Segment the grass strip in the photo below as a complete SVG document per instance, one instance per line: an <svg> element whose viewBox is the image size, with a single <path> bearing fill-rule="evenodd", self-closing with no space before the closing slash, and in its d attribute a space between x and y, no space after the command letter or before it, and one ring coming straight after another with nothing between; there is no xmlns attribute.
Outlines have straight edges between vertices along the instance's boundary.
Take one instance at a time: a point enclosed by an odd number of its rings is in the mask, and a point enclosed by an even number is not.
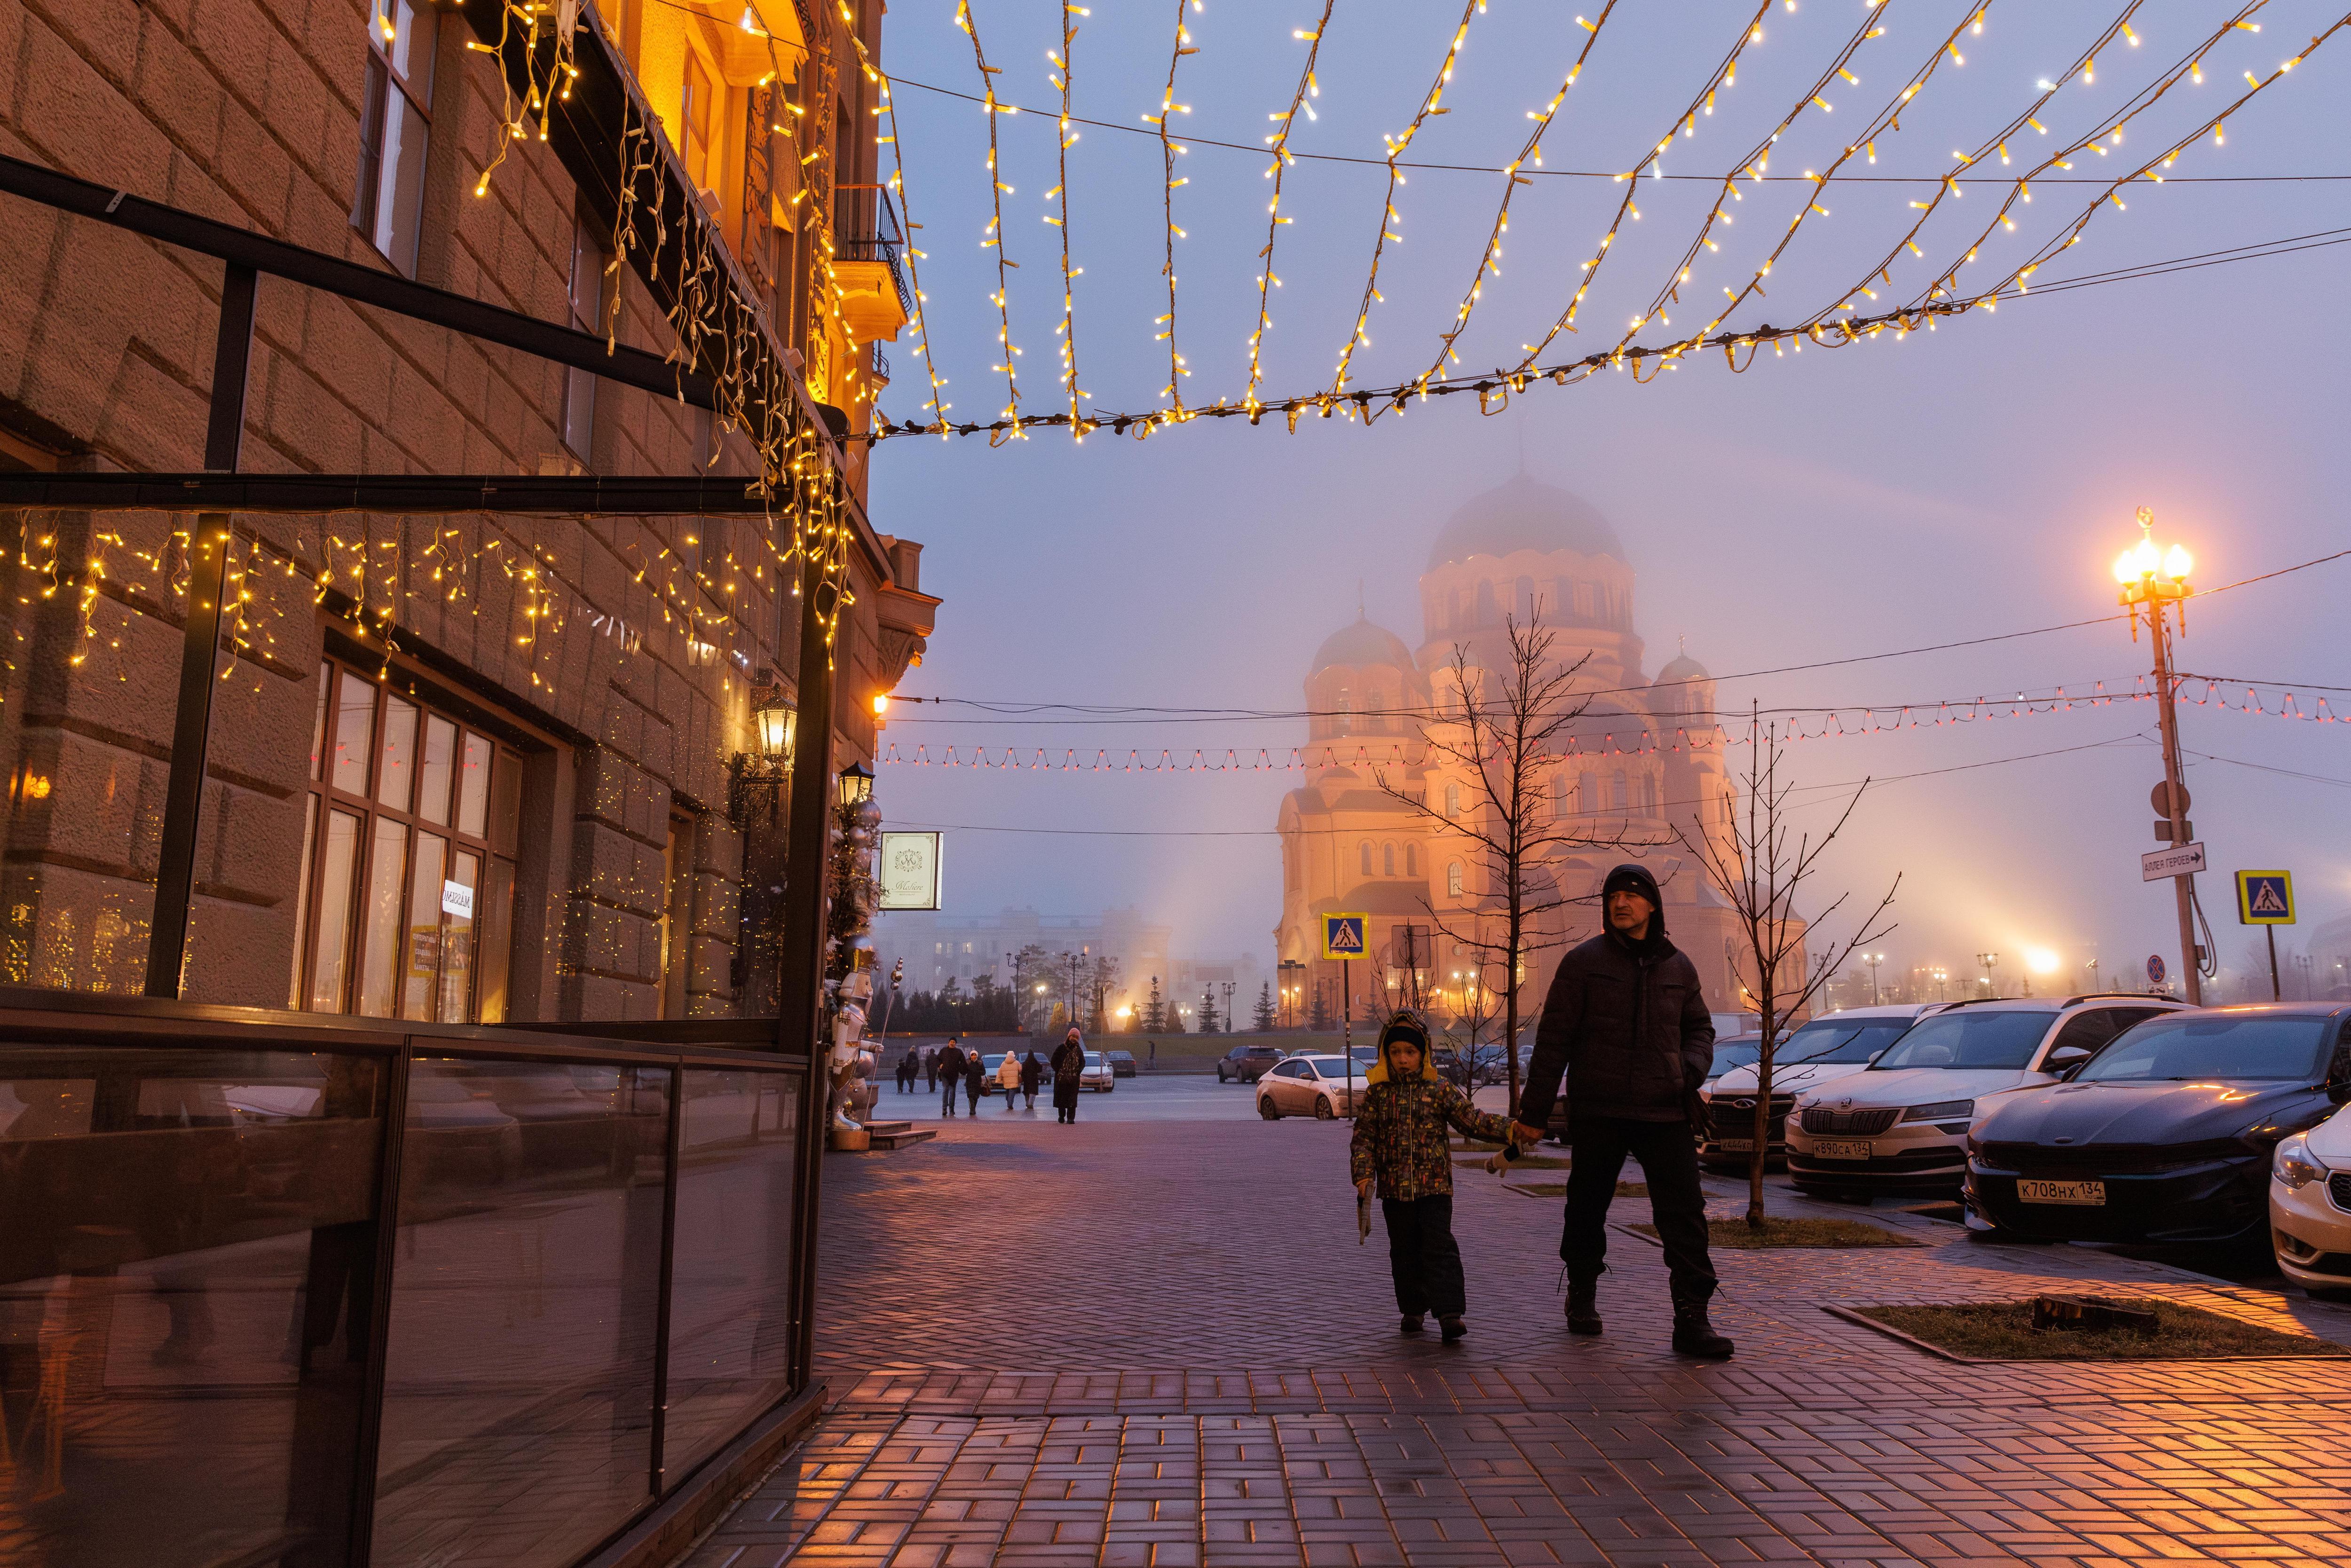
<svg viewBox="0 0 2351 1568"><path fill-rule="evenodd" d="M2132 1299L2122 1304L2156 1312L2159 1325L2152 1335L2120 1330L2033 1329L2030 1301L1947 1305L1875 1305L1855 1309L1857 1312L1954 1355L1982 1359L2096 1361L2258 1357L2332 1358L2351 1354L2351 1348L2304 1333L2282 1332L2209 1311L2158 1299Z"/></svg>
<svg viewBox="0 0 2351 1568"><path fill-rule="evenodd" d="M1742 1218L1716 1218L1709 1221L1709 1246L1729 1249L1913 1247L1922 1243L1876 1226L1843 1218L1768 1217L1763 1230L1756 1231ZM1654 1225L1639 1224L1629 1228L1653 1237L1657 1234Z"/></svg>

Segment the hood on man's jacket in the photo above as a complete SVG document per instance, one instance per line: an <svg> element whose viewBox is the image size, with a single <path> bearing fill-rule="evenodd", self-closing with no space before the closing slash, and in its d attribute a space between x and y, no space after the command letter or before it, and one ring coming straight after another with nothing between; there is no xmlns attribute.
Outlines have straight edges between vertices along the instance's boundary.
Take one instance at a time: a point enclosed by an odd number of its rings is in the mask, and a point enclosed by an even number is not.
<svg viewBox="0 0 2351 1568"><path fill-rule="evenodd" d="M1435 1067L1426 1023L1415 1011L1402 1008L1394 1013L1383 1029L1379 1040L1379 1061L1365 1072L1366 1086L1389 1082L1395 1076L1391 1069L1389 1051L1394 1043L1407 1043L1416 1047L1420 1056L1420 1070L1417 1076L1426 1082L1442 1082L1441 1075Z"/></svg>

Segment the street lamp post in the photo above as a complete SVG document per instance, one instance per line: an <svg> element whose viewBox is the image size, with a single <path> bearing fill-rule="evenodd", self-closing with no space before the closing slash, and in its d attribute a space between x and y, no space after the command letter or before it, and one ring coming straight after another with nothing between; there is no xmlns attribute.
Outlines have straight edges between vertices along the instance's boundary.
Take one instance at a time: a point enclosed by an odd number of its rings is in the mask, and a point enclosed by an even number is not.
<svg viewBox="0 0 2351 1568"><path fill-rule="evenodd" d="M1948 969L1938 967L1931 972L1938 988L1938 1003L1948 1000L1946 988L1949 977Z"/></svg>
<svg viewBox="0 0 2351 1568"><path fill-rule="evenodd" d="M2163 831L2174 846L2186 846L2193 838L2186 815L2189 800L2181 776L2169 636L2184 633L2184 600L2194 592L2188 580L2193 562L2189 551L2178 544L2164 551L2152 539L2153 509L2141 507L2137 515L2143 534L2138 544L2118 556L2113 569L2120 588L2118 601L2129 614L2135 642L2143 610L2150 635L2166 782L2158 801L2167 819ZM2200 951L2195 938L2196 911L2192 873L2174 876L2186 998L2191 1006L2202 1006ZM2166 604L2179 618L2179 632L2168 632Z"/></svg>
<svg viewBox="0 0 2351 1568"><path fill-rule="evenodd" d="M1862 960L1870 971L1872 985L1872 1006L1881 1005L1881 999L1877 971L1886 956L1882 953L1862 955Z"/></svg>
<svg viewBox="0 0 2351 1568"><path fill-rule="evenodd" d="M2001 956L1996 952L1976 954L1976 961L1984 973L1984 980L1988 996L1997 995L1992 975Z"/></svg>
<svg viewBox="0 0 2351 1568"><path fill-rule="evenodd" d="M1228 1034L1238 1032L1236 1027L1233 1012L1233 1000L1237 988L1237 981L1225 981L1219 983L1224 1000L1223 1030Z"/></svg>

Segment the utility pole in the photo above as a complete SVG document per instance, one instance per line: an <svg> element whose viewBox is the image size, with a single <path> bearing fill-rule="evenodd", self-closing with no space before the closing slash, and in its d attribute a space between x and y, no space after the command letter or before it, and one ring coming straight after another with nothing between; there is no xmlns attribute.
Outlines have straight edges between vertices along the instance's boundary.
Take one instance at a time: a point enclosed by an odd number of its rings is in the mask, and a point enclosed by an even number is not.
<svg viewBox="0 0 2351 1568"><path fill-rule="evenodd" d="M2165 601L2177 603L2184 633L2184 599L2194 592L2187 579L2193 563L2186 549L2176 545L2164 553L2152 541L2153 509L2142 507L2137 514L2143 538L2116 560L2114 573L2122 586L2118 600L2129 613L2135 641L2142 606L2150 634L2165 774L2165 784L2157 793L2157 805L2165 817L2169 841L2176 848L2189 845L2193 836L2186 815L2189 801L2181 775L2171 652ZM2180 941L2185 997L2191 1006L2202 1006L2200 950L2196 940L2196 907L2192 872L2173 876Z"/></svg>

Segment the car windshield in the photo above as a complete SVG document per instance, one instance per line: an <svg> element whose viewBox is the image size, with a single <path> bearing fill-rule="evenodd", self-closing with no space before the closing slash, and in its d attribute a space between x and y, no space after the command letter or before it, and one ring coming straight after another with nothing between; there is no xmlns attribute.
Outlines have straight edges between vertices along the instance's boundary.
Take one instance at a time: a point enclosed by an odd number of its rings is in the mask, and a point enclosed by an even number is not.
<svg viewBox="0 0 2351 1568"><path fill-rule="evenodd" d="M1752 1066L1760 1058L1760 1045L1750 1041L1735 1043L1718 1043L1714 1049L1711 1071L1716 1076L1733 1069Z"/></svg>
<svg viewBox="0 0 2351 1568"><path fill-rule="evenodd" d="M2298 1080L2314 1083L2325 1077L2326 1021L2297 1017L2223 1017L2152 1019L2121 1034L2074 1074L2074 1081Z"/></svg>
<svg viewBox="0 0 2351 1568"><path fill-rule="evenodd" d="M1322 1077L1336 1078L1350 1076L1351 1063L1347 1058L1338 1057L1319 1057L1310 1059L1311 1064ZM1353 1076L1363 1076L1363 1071L1358 1065L1353 1069Z"/></svg>
<svg viewBox="0 0 2351 1568"><path fill-rule="evenodd" d="M1833 1017L1812 1021L1794 1031L1775 1054L1775 1061L1782 1066L1802 1063L1863 1063L1895 1041L1912 1027L1915 1019L1892 1016L1846 1020Z"/></svg>
<svg viewBox="0 0 2351 1568"><path fill-rule="evenodd" d="M2022 1069L2027 1065L2057 1013L2046 1010L1961 1010L1929 1017L1917 1023L1873 1065L1876 1070L1934 1068L1959 1069Z"/></svg>

